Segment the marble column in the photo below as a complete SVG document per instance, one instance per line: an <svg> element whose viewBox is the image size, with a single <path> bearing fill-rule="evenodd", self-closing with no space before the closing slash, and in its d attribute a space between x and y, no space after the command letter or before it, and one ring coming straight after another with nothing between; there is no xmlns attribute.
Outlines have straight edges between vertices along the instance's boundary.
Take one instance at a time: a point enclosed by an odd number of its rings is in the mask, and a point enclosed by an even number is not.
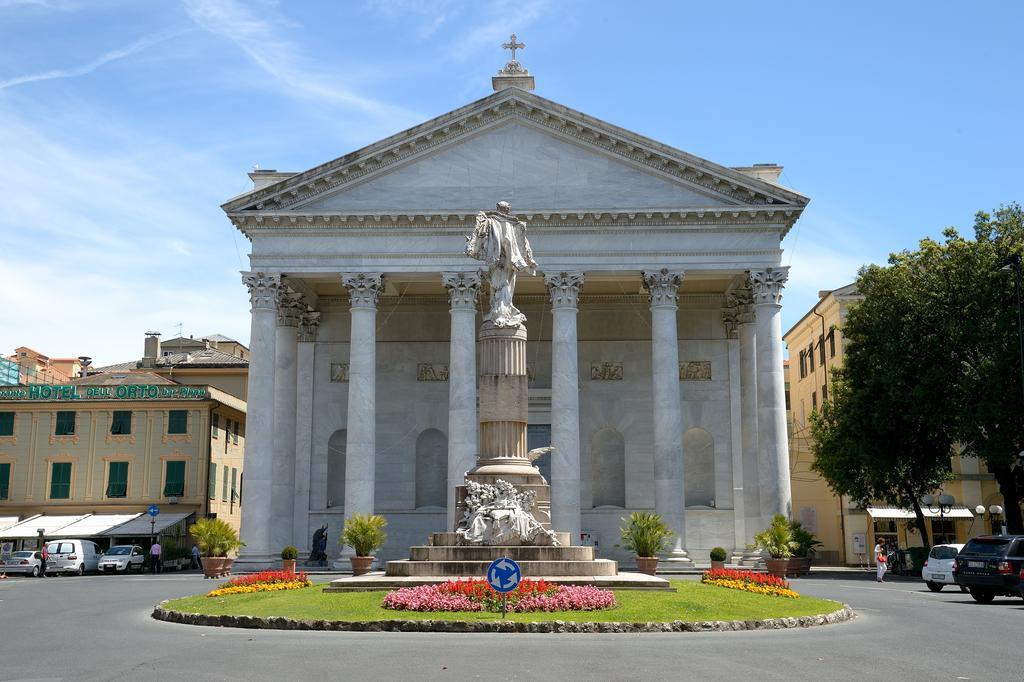
<svg viewBox="0 0 1024 682"><path fill-rule="evenodd" d="M465 474L475 467L478 450L478 432L479 426L477 412L476 325L477 299L480 291L481 279L479 273L444 272L441 279L449 294L450 310L449 408L447 480L447 530L454 530L459 522L457 518L456 487L464 484Z"/></svg>
<svg viewBox="0 0 1024 682"><path fill-rule="evenodd" d="M306 307L299 322L296 367L297 384L296 407L295 472L293 514L293 544L303 552L311 551L308 517L310 506L312 449L312 425L314 386L314 366L316 343L321 313Z"/></svg>
<svg viewBox="0 0 1024 682"><path fill-rule="evenodd" d="M758 424L758 448L768 472L759 472L762 483L761 504L763 522L767 522L776 512L791 517L791 493L785 401L785 379L783 365L783 348L781 324L781 306L782 290L788 278L788 266L751 271L750 275L756 319L756 345Z"/></svg>
<svg viewBox="0 0 1024 682"><path fill-rule="evenodd" d="M357 513L374 514L375 477L376 387L376 317L378 297L383 287L383 275L379 273L344 273L341 280L349 293L351 301L351 331L349 369L349 385L347 425L344 515L346 519Z"/></svg>
<svg viewBox="0 0 1024 682"><path fill-rule="evenodd" d="M241 539L246 543L236 563L254 568L269 566L276 557L271 542L271 497L273 454L273 425L275 378L276 308L280 279L280 275L257 272L242 272L242 278L250 293L251 311L250 357L248 370L246 442L244 461L245 482L241 510Z"/></svg>
<svg viewBox="0 0 1024 682"><path fill-rule="evenodd" d="M296 392L297 329L301 316L301 295L288 287L286 277L282 277L282 284L278 291L277 319L275 353L275 389L274 393L272 491L271 489L272 513L271 549L279 552L284 547L292 544L294 499L296 420Z"/></svg>
<svg viewBox="0 0 1024 682"><path fill-rule="evenodd" d="M551 297L553 321L551 354L552 370L551 397L551 444L556 449L552 452L551 485L552 528L557 531L568 532L574 543L579 541L581 529L580 488L579 381L577 331L577 301L585 276L580 272L562 272L544 276Z"/></svg>
<svg viewBox="0 0 1024 682"><path fill-rule="evenodd" d="M644 284L650 295L652 338L652 360L655 511L676 534L675 546L669 559L686 559L684 478L677 322L678 290L684 274L663 268L657 272L643 272Z"/></svg>
<svg viewBox="0 0 1024 682"><path fill-rule="evenodd" d="M740 352L737 325L738 325L739 303L735 295L729 294L726 305L722 310L722 318L725 331L728 354L729 380L730 430L732 500L734 534L732 559L729 563L735 563L741 558L747 541L746 536L744 489L745 485L743 465L742 437Z"/></svg>
<svg viewBox="0 0 1024 682"><path fill-rule="evenodd" d="M760 496L760 490L765 483L760 478L760 471L767 467L761 465L758 443L756 336L755 314L749 289L744 289L737 315L737 332L739 339L740 363L740 388L743 472L746 483L744 492L746 532L745 542L751 542L753 533L760 531L762 518ZM760 556L759 552L745 552L743 565L756 563Z"/></svg>

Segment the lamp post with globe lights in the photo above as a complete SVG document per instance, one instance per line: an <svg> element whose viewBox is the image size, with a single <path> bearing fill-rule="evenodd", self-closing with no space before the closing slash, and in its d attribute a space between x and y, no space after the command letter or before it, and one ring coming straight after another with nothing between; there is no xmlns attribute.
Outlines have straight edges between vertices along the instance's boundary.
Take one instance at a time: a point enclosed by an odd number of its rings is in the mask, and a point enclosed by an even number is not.
<svg viewBox="0 0 1024 682"><path fill-rule="evenodd" d="M996 504L992 504L987 509L989 516L989 520L993 534L1005 534L1005 530L1001 521L997 527L996 516L1001 516L1004 510L1002 506ZM979 505L975 507L975 511L978 515L984 517L987 508L983 505Z"/></svg>

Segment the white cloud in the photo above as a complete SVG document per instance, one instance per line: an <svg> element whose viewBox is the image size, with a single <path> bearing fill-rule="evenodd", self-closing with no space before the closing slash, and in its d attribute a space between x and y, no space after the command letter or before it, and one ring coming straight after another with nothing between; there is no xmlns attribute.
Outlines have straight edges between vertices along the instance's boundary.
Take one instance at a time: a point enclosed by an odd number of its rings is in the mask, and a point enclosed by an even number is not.
<svg viewBox="0 0 1024 682"><path fill-rule="evenodd" d="M29 83L48 80L81 76L89 74L109 63L122 59L154 45L189 32L186 30L179 30L144 37L123 48L110 51L84 64L78 66L60 69L52 69L38 73L19 76L0 81L0 90Z"/></svg>

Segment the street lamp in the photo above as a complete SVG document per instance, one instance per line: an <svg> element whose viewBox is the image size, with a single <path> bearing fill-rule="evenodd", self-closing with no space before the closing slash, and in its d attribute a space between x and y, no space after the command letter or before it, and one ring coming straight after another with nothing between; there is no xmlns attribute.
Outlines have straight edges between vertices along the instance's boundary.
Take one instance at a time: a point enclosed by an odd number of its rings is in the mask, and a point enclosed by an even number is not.
<svg viewBox="0 0 1024 682"><path fill-rule="evenodd" d="M1002 534L1004 533L1001 522L997 528L995 517L1001 515L1004 511L1002 506L995 504L993 504L988 507L989 519L992 529L995 534ZM987 510L983 505L977 505L975 511L978 515L983 516Z"/></svg>
<svg viewBox="0 0 1024 682"><path fill-rule="evenodd" d="M1012 271L1014 274L1014 285L1017 308L1017 321L1018 341L1020 358L1021 378L1021 386L1022 396L1024 396L1024 324L1022 324L1021 297L1022 259L1020 254L1014 254L1008 258L1005 265L999 269L1005 271Z"/></svg>
<svg viewBox="0 0 1024 682"><path fill-rule="evenodd" d="M946 494L934 495L929 494L922 497L922 502L932 514L938 514L941 523L945 515L949 513L955 504L955 500L954 496ZM932 541L934 544L934 531Z"/></svg>

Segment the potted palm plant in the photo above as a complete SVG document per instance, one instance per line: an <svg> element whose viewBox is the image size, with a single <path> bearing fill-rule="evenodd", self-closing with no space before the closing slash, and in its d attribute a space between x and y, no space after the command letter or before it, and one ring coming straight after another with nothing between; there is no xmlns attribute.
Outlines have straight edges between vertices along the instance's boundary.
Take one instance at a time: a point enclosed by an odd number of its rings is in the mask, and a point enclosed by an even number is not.
<svg viewBox="0 0 1024 682"><path fill-rule="evenodd" d="M298 555L298 549L293 546L287 546L281 551L282 565L282 570L294 574L295 574Z"/></svg>
<svg viewBox="0 0 1024 682"><path fill-rule="evenodd" d="M339 542L343 547L347 545L352 547L356 554L350 558L354 576L362 575L369 572L374 559L373 553L382 547L386 540L386 534L385 529L387 522L382 516L370 514L354 514L345 521Z"/></svg>
<svg viewBox="0 0 1024 682"><path fill-rule="evenodd" d="M788 574L792 576L803 575L809 573L816 548L822 544L811 532L804 528L801 522L795 520L790 523L793 539L797 544L789 561Z"/></svg>
<svg viewBox="0 0 1024 682"><path fill-rule="evenodd" d="M246 545L239 539L237 532L224 520L212 518L204 518L189 527L188 531L196 543L202 554L202 564L205 578L214 578L229 574L233 560L228 555Z"/></svg>
<svg viewBox="0 0 1024 682"><path fill-rule="evenodd" d="M783 514L776 514L767 528L754 536L754 542L748 548L762 550L768 553L769 557L766 561L767 570L771 574L781 578L785 578L789 560L797 546L793 538L793 533L789 522Z"/></svg>
<svg viewBox="0 0 1024 682"><path fill-rule="evenodd" d="M727 554L725 549L721 547L715 547L710 551L711 569L714 570L720 570L725 568L725 562Z"/></svg>
<svg viewBox="0 0 1024 682"><path fill-rule="evenodd" d="M634 553L638 570L649 575L655 575L658 561L658 554L666 550L669 541L674 535L673 531L667 527L659 515L648 512L632 512L627 522L624 518L624 525L620 529L620 534L624 547Z"/></svg>

